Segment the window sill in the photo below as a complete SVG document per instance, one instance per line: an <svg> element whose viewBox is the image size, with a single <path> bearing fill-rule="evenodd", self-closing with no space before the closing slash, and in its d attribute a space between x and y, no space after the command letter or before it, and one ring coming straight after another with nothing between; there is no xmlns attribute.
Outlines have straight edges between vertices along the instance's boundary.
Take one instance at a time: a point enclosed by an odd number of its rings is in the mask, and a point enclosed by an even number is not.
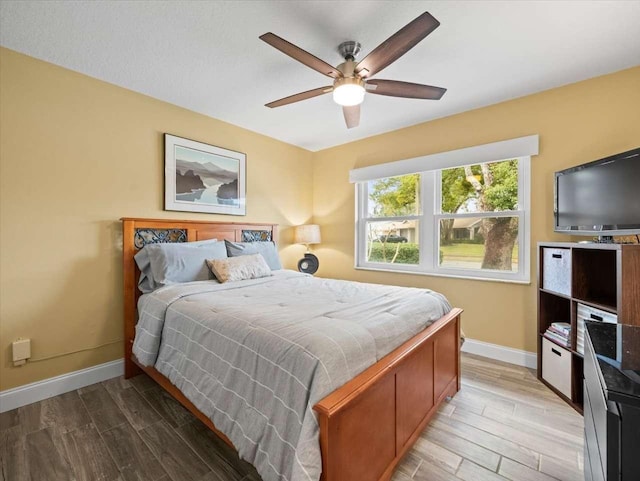
<svg viewBox="0 0 640 481"><path fill-rule="evenodd" d="M479 276L467 275L459 275L439 273L427 272L408 270L392 269L369 267L355 266L354 268L357 270L380 272L398 274L420 275L421 276L438 277L459 279L477 281L483 281L503 283L525 285L531 285L531 281L529 280L505 279L491 278Z"/></svg>

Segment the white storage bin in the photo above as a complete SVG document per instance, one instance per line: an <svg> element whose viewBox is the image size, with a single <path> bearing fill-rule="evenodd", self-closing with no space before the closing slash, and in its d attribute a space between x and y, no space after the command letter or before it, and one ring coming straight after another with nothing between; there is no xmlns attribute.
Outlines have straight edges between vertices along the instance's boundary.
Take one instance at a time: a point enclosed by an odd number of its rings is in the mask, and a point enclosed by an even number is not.
<svg viewBox="0 0 640 481"><path fill-rule="evenodd" d="M576 347L576 351L584 355L584 337L585 325L583 319L577 318L577 330Z"/></svg>
<svg viewBox="0 0 640 481"><path fill-rule="evenodd" d="M579 303L577 305L577 343L576 348L577 352L584 354L584 341L585 321L589 321L613 323L617 323L617 315Z"/></svg>
<svg viewBox="0 0 640 481"><path fill-rule="evenodd" d="M577 306L577 315L578 319L593 321L612 323L617 323L617 316L616 314L601 310L593 307L578 303Z"/></svg>
<svg viewBox="0 0 640 481"><path fill-rule="evenodd" d="M571 379L572 357L571 352L561 347L545 338L543 338L542 349L542 378L571 400Z"/></svg>
<svg viewBox="0 0 640 481"><path fill-rule="evenodd" d="M569 296L571 295L571 250L560 248L543 248L543 277L543 289L555 292Z"/></svg>

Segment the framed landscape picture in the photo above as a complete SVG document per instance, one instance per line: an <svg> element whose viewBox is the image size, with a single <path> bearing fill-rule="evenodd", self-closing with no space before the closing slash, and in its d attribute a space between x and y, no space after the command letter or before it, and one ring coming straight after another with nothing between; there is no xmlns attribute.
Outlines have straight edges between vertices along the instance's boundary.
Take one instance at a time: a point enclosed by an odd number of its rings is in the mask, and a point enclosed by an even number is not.
<svg viewBox="0 0 640 481"><path fill-rule="evenodd" d="M165 210L236 215L246 215L246 154L171 135L165 133Z"/></svg>

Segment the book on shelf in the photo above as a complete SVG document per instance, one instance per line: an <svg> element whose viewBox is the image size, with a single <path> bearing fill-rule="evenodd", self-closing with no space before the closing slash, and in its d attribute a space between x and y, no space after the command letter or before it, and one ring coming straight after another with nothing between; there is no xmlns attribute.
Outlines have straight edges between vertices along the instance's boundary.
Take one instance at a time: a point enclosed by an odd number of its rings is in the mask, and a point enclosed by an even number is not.
<svg viewBox="0 0 640 481"><path fill-rule="evenodd" d="M566 322L553 322L550 326L551 329L561 334L569 335L571 331L571 328L570 323Z"/></svg>
<svg viewBox="0 0 640 481"><path fill-rule="evenodd" d="M570 332L559 330L553 326L550 326L547 330L548 332L552 332L564 338L568 339L570 336Z"/></svg>
<svg viewBox="0 0 640 481"><path fill-rule="evenodd" d="M570 343L569 339L560 336L552 332L548 331L544 332L544 337L552 341L561 346L568 348L570 347Z"/></svg>

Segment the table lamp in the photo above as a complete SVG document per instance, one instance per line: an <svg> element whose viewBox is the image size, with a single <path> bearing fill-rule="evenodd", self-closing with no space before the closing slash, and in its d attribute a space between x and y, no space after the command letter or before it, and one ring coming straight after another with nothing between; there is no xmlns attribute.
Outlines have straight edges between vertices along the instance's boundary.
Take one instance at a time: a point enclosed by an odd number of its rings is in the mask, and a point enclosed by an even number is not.
<svg viewBox="0 0 640 481"><path fill-rule="evenodd" d="M305 273L312 274L318 271L319 263L318 258L310 252L309 245L312 244L319 244L321 240L320 228L319 225L310 224L308 225L304 225L296 226L294 232L294 243L305 244L307 248L307 251L302 259L299 260L298 265L298 270Z"/></svg>

